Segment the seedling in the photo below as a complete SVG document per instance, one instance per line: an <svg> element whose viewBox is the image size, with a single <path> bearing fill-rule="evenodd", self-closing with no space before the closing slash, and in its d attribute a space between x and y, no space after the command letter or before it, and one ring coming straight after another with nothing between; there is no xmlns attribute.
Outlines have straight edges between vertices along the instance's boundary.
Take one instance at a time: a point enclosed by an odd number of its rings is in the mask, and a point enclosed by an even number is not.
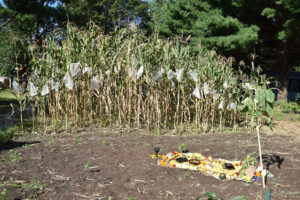
<svg viewBox="0 0 300 200"><path fill-rule="evenodd" d="M88 163L84 165L84 170L88 170L90 166L91 167L94 166L94 163L91 161L88 162Z"/></svg>
<svg viewBox="0 0 300 200"><path fill-rule="evenodd" d="M185 144L183 143L179 143L178 146L178 150L179 152L183 152L184 149L185 151Z"/></svg>
<svg viewBox="0 0 300 200"><path fill-rule="evenodd" d="M83 139L81 138L76 138L75 143L78 144L82 143L83 141Z"/></svg>
<svg viewBox="0 0 300 200"><path fill-rule="evenodd" d="M109 144L108 141L104 140L103 141L103 144L106 148Z"/></svg>

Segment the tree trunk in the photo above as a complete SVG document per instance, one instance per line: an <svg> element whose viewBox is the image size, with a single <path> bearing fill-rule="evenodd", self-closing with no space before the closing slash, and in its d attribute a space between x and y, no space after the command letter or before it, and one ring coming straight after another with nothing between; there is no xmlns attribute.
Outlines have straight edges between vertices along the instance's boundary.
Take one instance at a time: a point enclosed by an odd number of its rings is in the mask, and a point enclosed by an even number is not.
<svg viewBox="0 0 300 200"><path fill-rule="evenodd" d="M288 88L289 76L290 70L289 66L282 66L280 70L279 71L279 85L278 90L279 88L277 99L279 101L288 101Z"/></svg>
<svg viewBox="0 0 300 200"><path fill-rule="evenodd" d="M289 75L291 71L292 67L293 66L289 66L287 55L288 54L287 45L288 45L287 42L283 45L283 49L278 61L279 81L279 85L278 89L279 89L278 93L277 100L282 101L288 101L288 89Z"/></svg>
<svg viewBox="0 0 300 200"><path fill-rule="evenodd" d="M279 84L279 88L277 89L279 89L277 99L279 101L288 101L288 87L287 89L288 85L287 86L288 82L288 79L284 80L280 80Z"/></svg>

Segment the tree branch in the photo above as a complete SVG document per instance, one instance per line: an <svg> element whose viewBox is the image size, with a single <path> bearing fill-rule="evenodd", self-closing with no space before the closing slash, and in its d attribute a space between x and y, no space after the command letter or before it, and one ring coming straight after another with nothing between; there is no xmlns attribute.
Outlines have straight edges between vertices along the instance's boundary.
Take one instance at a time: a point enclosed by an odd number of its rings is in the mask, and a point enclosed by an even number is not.
<svg viewBox="0 0 300 200"><path fill-rule="evenodd" d="M0 25L0 30L14 19L19 13L20 12L16 12L15 14L6 21Z"/></svg>

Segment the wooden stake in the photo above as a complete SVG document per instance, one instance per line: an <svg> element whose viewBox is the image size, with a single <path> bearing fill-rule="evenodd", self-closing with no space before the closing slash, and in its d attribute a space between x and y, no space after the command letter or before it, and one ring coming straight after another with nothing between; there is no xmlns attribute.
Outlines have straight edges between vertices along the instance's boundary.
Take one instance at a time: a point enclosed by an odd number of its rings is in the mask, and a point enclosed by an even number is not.
<svg viewBox="0 0 300 200"><path fill-rule="evenodd" d="M256 129L257 133L258 140L259 152L260 159L260 163L262 170L261 176L262 176L263 187L265 190L265 175L264 177L263 172L264 168L263 170L262 154L261 150L260 135L260 127L258 122L260 121L257 119Z"/></svg>

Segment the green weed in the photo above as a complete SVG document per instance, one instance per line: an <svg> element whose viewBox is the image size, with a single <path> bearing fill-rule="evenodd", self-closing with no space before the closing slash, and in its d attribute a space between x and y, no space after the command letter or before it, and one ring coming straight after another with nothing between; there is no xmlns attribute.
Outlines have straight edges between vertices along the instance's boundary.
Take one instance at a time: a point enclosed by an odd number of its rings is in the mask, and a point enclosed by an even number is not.
<svg viewBox="0 0 300 200"><path fill-rule="evenodd" d="M19 152L15 150L16 151L11 150L9 151L10 153L9 157L11 162L15 163L19 163L21 159Z"/></svg>
<svg viewBox="0 0 300 200"><path fill-rule="evenodd" d="M185 144L183 143L179 143L178 146L178 151L181 152L184 150L185 150Z"/></svg>
<svg viewBox="0 0 300 200"><path fill-rule="evenodd" d="M91 167L94 166L94 163L91 161L88 162L88 163L84 165L84 170L88 170L90 166Z"/></svg>
<svg viewBox="0 0 300 200"><path fill-rule="evenodd" d="M36 145L34 144L26 144L22 146L26 149L30 149Z"/></svg>
<svg viewBox="0 0 300 200"><path fill-rule="evenodd" d="M195 200L199 200L203 198L203 197L207 197L207 200L224 200L226 199L217 197L217 195L213 192L209 191L204 194L195 198L197 199ZM239 197L235 197L230 200L247 200L247 198L243 196L237 196Z"/></svg>
<svg viewBox="0 0 300 200"><path fill-rule="evenodd" d="M109 144L109 142L105 140L102 141L104 142L102 142L105 147L107 147Z"/></svg>
<svg viewBox="0 0 300 200"><path fill-rule="evenodd" d="M3 190L0 194L0 200L6 200L7 191L8 190L4 189Z"/></svg>
<svg viewBox="0 0 300 200"><path fill-rule="evenodd" d="M76 138L75 143L78 144L82 143L83 142L83 138Z"/></svg>

